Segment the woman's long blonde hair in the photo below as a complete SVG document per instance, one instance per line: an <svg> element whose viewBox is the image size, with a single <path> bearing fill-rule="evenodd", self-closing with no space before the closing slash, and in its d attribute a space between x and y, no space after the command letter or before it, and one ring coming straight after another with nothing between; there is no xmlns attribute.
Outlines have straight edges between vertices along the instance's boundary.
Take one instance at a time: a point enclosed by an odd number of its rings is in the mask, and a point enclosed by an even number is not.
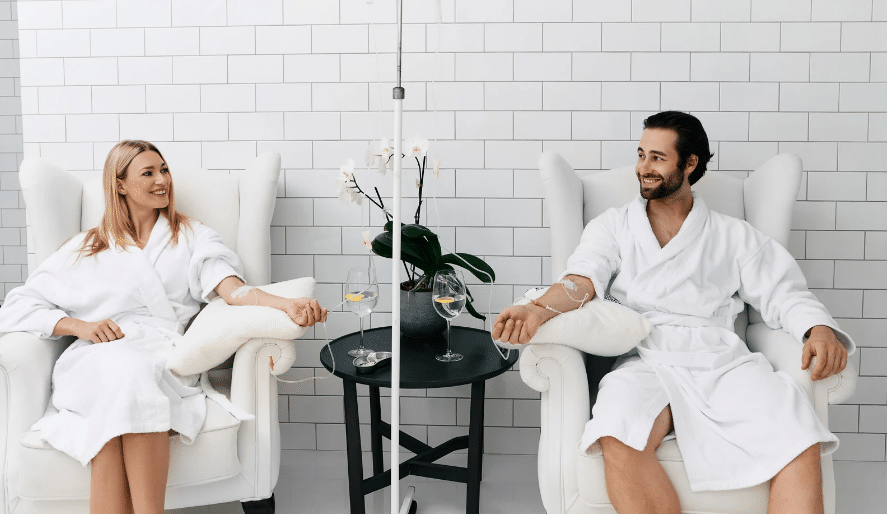
<svg viewBox="0 0 887 514"><path fill-rule="evenodd" d="M135 227L124 196L118 192L117 179L125 180L128 168L136 156L147 151L155 152L166 162L159 150L151 142L136 140L124 140L115 145L109 153L105 162L102 179L105 204L104 212L100 224L96 227L88 230L79 250L81 256L85 251L87 258L109 248L109 242L112 237L116 246L123 250L132 245L137 239ZM177 244L180 230L183 225L190 227L189 218L176 210L175 206L173 181L171 175L168 190L169 203L166 208L158 209L164 213L169 222L173 245Z"/></svg>

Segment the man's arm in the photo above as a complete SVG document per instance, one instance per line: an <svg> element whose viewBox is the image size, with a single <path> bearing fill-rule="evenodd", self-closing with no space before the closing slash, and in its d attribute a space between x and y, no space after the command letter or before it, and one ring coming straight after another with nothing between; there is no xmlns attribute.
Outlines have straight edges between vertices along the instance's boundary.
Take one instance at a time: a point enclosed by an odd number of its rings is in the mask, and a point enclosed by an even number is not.
<svg viewBox="0 0 887 514"><path fill-rule="evenodd" d="M802 359L802 369L808 369L813 356L817 356L817 362L811 374L811 379L815 381L827 378L832 375L839 373L846 367L848 356L846 349L838 340L834 331L829 327L822 325L818 325L813 327L805 333L806 341L803 348Z"/></svg>
<svg viewBox="0 0 887 514"><path fill-rule="evenodd" d="M552 285L544 295L528 304L512 306L505 309L499 314L494 323L492 334L494 340L516 344L525 344L533 337L540 326L547 321L558 314L573 310L590 301L595 296L595 289L591 280L585 277L576 275L569 275L562 280Z"/></svg>
<svg viewBox="0 0 887 514"><path fill-rule="evenodd" d="M740 266L740 282L739 295L741 299L759 311L764 321L771 327L780 326L804 345L801 368L808 369L813 356L817 356L817 363L811 375L812 380L822 380L843 370L846 365L848 352L856 347L847 337L847 348L838 339L834 330L838 326L825 307L807 288L807 283L800 268L792 256L778 243L769 239Z"/></svg>

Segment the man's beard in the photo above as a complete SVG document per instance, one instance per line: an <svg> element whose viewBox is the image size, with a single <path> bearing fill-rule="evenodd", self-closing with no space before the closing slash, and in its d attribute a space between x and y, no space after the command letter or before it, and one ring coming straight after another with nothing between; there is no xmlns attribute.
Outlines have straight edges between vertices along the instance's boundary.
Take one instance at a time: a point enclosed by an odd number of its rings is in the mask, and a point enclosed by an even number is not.
<svg viewBox="0 0 887 514"><path fill-rule="evenodd" d="M676 168L673 173L670 174L668 180L658 175L649 178L661 178L659 184L654 188L644 188L643 181L644 177L639 175L640 187L640 193L642 197L647 200L658 199L666 197L679 190L683 184L684 177L680 170Z"/></svg>

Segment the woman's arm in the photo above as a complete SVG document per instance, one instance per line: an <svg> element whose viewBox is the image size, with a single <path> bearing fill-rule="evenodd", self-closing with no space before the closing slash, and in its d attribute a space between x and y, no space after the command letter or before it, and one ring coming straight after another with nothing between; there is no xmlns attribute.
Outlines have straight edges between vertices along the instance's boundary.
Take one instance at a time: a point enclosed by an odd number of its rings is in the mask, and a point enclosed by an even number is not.
<svg viewBox="0 0 887 514"><path fill-rule="evenodd" d="M242 306L248 305L259 306L267 306L286 312L295 323L301 326L311 326L318 322L326 321L327 311L321 308L315 299L302 298L294 299L281 297L267 293L255 287L250 288L245 294L233 294L239 289L246 285L236 276L228 276L217 285L215 290L229 305Z"/></svg>

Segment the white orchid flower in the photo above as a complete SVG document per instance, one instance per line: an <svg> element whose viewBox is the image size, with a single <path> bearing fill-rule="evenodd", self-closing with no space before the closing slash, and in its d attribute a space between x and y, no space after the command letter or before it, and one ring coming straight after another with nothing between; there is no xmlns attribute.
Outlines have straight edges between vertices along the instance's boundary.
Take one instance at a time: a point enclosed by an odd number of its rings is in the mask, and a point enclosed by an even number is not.
<svg viewBox="0 0 887 514"><path fill-rule="evenodd" d="M428 151L429 145L428 140L419 136L413 136L407 140L406 145L405 152L408 157L424 157Z"/></svg>
<svg viewBox="0 0 887 514"><path fill-rule="evenodd" d="M421 183L420 179L417 178L415 183L417 191L419 189L420 189L422 184Z"/></svg>
<svg viewBox="0 0 887 514"><path fill-rule="evenodd" d="M369 250L372 250L372 246L371 242L370 231L368 230L362 231L363 243Z"/></svg>
<svg viewBox="0 0 887 514"><path fill-rule="evenodd" d="M381 175L385 175L390 165L390 158L392 150L388 138L384 137L379 141L372 141L365 151L365 162L368 168L373 168L378 170Z"/></svg>
<svg viewBox="0 0 887 514"><path fill-rule="evenodd" d="M342 165L340 167L340 171L349 175L353 174L355 164L352 158L346 158Z"/></svg>
<svg viewBox="0 0 887 514"><path fill-rule="evenodd" d="M344 203L354 203L361 205L362 201L362 197L356 187L353 176L354 166L354 161L348 157L341 167L335 183L339 198Z"/></svg>
<svg viewBox="0 0 887 514"><path fill-rule="evenodd" d="M379 141L381 159L378 168L380 174L384 176L393 165L391 157L393 152L393 149L388 138L384 137Z"/></svg>

